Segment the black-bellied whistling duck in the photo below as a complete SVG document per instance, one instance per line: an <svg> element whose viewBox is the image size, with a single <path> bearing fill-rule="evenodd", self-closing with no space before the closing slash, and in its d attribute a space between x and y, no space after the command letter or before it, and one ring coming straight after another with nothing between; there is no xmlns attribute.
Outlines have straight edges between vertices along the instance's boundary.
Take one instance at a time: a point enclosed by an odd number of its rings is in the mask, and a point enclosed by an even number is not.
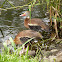
<svg viewBox="0 0 62 62"><path fill-rule="evenodd" d="M34 39L41 39L42 37L42 36L39 32L32 30L24 30L22 31L16 35L15 39L14 40L15 44L20 45L21 45L27 41L28 40L34 37L36 38ZM21 53L26 52L27 48L29 45L29 43L24 46L22 51L20 51L20 54L23 54ZM36 40L32 39L31 42L31 43ZM25 51L25 46L27 46L26 49Z"/></svg>
<svg viewBox="0 0 62 62"><path fill-rule="evenodd" d="M28 11L24 12L26 13L19 15L22 16L26 16L25 20L24 21L24 25L26 28L30 28L31 30L40 31L44 30L48 32L49 32L49 26L44 23L43 20L42 20L38 18L34 18L30 20L30 12Z"/></svg>
<svg viewBox="0 0 62 62"><path fill-rule="evenodd" d="M32 30L24 30L20 32L16 35L16 36L14 40L14 43L17 45L21 45L27 41L28 40L34 37L36 37L32 40L31 41L31 42L35 40L36 39L41 39L42 37L42 36L39 32ZM23 52L25 47L24 45ZM29 44L25 45L28 46L28 45ZM8 46L10 43L9 41L9 43ZM7 43L8 43L8 42L7 41Z"/></svg>
<svg viewBox="0 0 62 62"><path fill-rule="evenodd" d="M24 30L22 31L16 35L15 39L14 40L15 44L21 44L25 43L28 39L35 37L36 38L42 38L42 35L40 33L33 30Z"/></svg>

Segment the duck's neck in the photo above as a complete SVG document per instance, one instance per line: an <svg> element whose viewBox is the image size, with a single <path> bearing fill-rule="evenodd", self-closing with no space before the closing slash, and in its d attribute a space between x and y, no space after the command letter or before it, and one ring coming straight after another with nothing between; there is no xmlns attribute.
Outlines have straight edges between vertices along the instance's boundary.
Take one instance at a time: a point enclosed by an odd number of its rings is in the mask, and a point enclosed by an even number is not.
<svg viewBox="0 0 62 62"><path fill-rule="evenodd" d="M24 26L28 28L30 27L28 25L30 18L26 18L24 21Z"/></svg>

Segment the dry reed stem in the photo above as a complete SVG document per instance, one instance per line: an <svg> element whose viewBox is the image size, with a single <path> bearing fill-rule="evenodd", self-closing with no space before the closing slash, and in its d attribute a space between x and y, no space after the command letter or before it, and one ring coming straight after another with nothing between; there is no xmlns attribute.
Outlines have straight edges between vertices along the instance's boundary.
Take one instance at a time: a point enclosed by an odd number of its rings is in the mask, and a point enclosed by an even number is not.
<svg viewBox="0 0 62 62"><path fill-rule="evenodd" d="M56 17L57 19L57 14L55 14L54 25L56 33L57 38L59 38L58 33L57 24Z"/></svg>
<svg viewBox="0 0 62 62"><path fill-rule="evenodd" d="M51 9L52 10L50 5L50 23L52 27L52 16L51 18L52 14L52 13Z"/></svg>
<svg viewBox="0 0 62 62"><path fill-rule="evenodd" d="M55 16L54 22L54 26L57 38L59 38L58 33L57 25L57 21L56 20L57 16L59 16L57 9L52 6L52 10L53 9L55 13L54 18Z"/></svg>

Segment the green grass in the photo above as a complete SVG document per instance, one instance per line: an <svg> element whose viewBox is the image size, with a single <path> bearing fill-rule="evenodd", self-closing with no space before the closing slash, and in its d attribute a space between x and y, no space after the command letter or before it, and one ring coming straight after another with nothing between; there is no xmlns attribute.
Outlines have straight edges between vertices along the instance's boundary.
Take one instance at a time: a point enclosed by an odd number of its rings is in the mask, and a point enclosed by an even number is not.
<svg viewBox="0 0 62 62"><path fill-rule="evenodd" d="M24 54L21 55L16 53L19 53L22 47L27 43L33 39L33 38L30 39L23 44L20 48L14 50L16 51L12 53L13 54L9 53L9 46L8 48L6 43L3 44L5 48L6 49L2 49L2 53L0 55L0 62L39 62L39 60L37 56L33 57L35 56L30 56L28 55L29 47L28 47L26 52L24 56ZM13 40L10 36L9 40L10 40L12 44L11 45L15 48L13 41Z"/></svg>
<svg viewBox="0 0 62 62"><path fill-rule="evenodd" d="M25 55L21 55L21 56L18 54L11 53L13 54L11 54L7 53L4 49L2 54L0 54L0 62L39 62L38 57L30 57L28 54L28 49Z"/></svg>
<svg viewBox="0 0 62 62"><path fill-rule="evenodd" d="M28 55L26 58L26 55L21 56L12 54L10 55L5 54L1 55L0 53L0 62L16 62L14 61L19 62L39 62L39 59L38 61L37 57L32 58L31 56L30 59Z"/></svg>

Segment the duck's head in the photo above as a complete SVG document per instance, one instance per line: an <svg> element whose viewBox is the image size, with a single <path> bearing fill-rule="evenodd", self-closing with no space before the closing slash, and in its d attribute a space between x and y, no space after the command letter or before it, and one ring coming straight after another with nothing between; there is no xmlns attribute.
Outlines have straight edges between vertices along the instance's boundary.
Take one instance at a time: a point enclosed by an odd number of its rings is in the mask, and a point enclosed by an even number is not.
<svg viewBox="0 0 62 62"><path fill-rule="evenodd" d="M25 16L26 18L30 18L30 12L28 11L24 11L26 12L20 15L21 16Z"/></svg>

